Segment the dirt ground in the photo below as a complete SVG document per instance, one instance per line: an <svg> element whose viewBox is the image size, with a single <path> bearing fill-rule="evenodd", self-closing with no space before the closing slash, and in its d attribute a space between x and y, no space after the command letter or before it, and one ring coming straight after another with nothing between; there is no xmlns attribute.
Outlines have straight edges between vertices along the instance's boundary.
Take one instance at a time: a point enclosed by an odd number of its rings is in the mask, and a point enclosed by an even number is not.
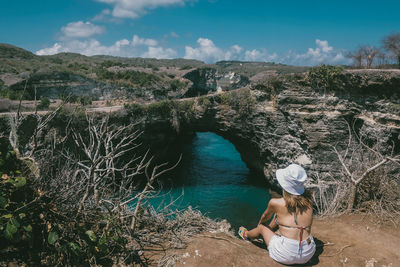
<svg viewBox="0 0 400 267"><path fill-rule="evenodd" d="M385 224L376 224L366 216L358 215L346 215L334 218L315 219L313 224L312 233L317 245L317 251L313 258L306 266L358 266L375 267L379 266L394 267L400 266L400 228L393 225ZM205 233L194 238L187 248L178 252L180 259L176 265L180 267L195 266L203 267L246 266L284 266L272 260L269 256L265 246L250 243L237 238L233 238L221 233L217 234Z"/></svg>

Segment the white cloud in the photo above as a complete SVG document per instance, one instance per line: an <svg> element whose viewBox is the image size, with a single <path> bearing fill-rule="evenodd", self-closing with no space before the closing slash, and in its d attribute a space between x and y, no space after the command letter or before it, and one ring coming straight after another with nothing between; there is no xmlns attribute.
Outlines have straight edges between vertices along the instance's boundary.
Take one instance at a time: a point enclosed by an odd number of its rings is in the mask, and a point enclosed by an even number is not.
<svg viewBox="0 0 400 267"><path fill-rule="evenodd" d="M179 38L180 37L177 33L172 31L170 34L171 37L175 38Z"/></svg>
<svg viewBox="0 0 400 267"><path fill-rule="evenodd" d="M256 49L243 51L245 50L238 45L234 45L229 48L225 50L216 46L212 40L205 38L199 38L196 42L200 45L196 48L189 46L185 46L185 54L184 58L191 59L195 59L204 61L208 63L213 63L217 61L224 60L264 61L274 61L277 57L277 53L269 54L265 49L261 51Z"/></svg>
<svg viewBox="0 0 400 267"><path fill-rule="evenodd" d="M63 46L58 43L56 43L51 47L45 48L37 51L36 54L39 55L50 55L57 54L62 52L66 52L63 50Z"/></svg>
<svg viewBox="0 0 400 267"><path fill-rule="evenodd" d="M150 46L157 46L158 42L156 40L152 39L141 38L137 35L134 35L133 37L132 44L135 46L141 45Z"/></svg>
<svg viewBox="0 0 400 267"><path fill-rule="evenodd" d="M276 62L294 65L308 65L329 64L350 64L349 60L344 56L344 52L336 49L328 44L327 40L315 39L316 48L309 48L304 52L297 53L290 51L284 55L269 52L265 49L246 49L236 44L228 48L220 48L211 40L207 38L199 38L197 41L197 47L185 46L185 51L184 58L201 60L207 63L214 63L218 61L225 60L255 61L268 62ZM179 56L176 50L161 46L157 40L133 35L132 39L121 39L110 45L101 44L98 40L91 38L81 39L86 34L80 33L69 33L69 36L77 36L75 39L71 38L65 38L51 46L37 51L36 55L47 55L56 54L62 52L72 52L79 53L90 56L93 55L107 55L127 57L166 58L175 58ZM86 22L82 24L88 25Z"/></svg>
<svg viewBox="0 0 400 267"><path fill-rule="evenodd" d="M153 9L163 6L180 5L184 5L185 0L95 0L97 1L109 4L113 6L112 15L118 18L129 18L134 19L146 13L146 10Z"/></svg>
<svg viewBox="0 0 400 267"><path fill-rule="evenodd" d="M278 55L276 53L270 54L269 55L265 49L260 50L254 49L253 50L249 50L245 51L244 61L261 61L270 62L275 61L278 57Z"/></svg>
<svg viewBox="0 0 400 267"><path fill-rule="evenodd" d="M243 48L237 45L233 45L231 48L231 50L235 53L240 53L241 52Z"/></svg>
<svg viewBox="0 0 400 267"><path fill-rule="evenodd" d="M298 54L291 51L288 52L286 56L282 58L282 62L289 64L300 65L307 65L330 64L350 64L349 59L345 58L342 51L338 51L331 46L329 46L328 41L324 40L317 39L315 40L316 46L315 48L308 48L307 52Z"/></svg>
<svg viewBox="0 0 400 267"><path fill-rule="evenodd" d="M200 38L196 41L199 45L199 47L195 48L188 46L185 47L185 54L184 58L189 59L194 59L201 60L207 62L213 62L218 61L224 59L224 52L214 44L212 40L205 38Z"/></svg>
<svg viewBox="0 0 400 267"><path fill-rule="evenodd" d="M79 21L77 22L72 22L61 28L62 36L61 40L62 39L84 38L86 38L90 37L94 35L103 33L105 31L103 27L95 25L90 22L87 22Z"/></svg>
<svg viewBox="0 0 400 267"><path fill-rule="evenodd" d="M66 40L62 42L55 43L52 47L45 48L37 51L36 55L51 55L63 52L71 52L78 53L89 56L96 55L108 55L126 57L141 57L164 58L172 58L177 56L177 52L170 48L166 48L159 46L157 46L158 42L152 39L141 38L135 34L131 42L127 39L122 39L109 46L103 45L96 39L78 40L79 39L71 40Z"/></svg>
<svg viewBox="0 0 400 267"><path fill-rule="evenodd" d="M149 58L155 58L159 59L162 58L166 58L168 59L173 58L177 56L177 52L174 50L170 48L165 49L162 47L148 47L148 51L143 54L142 53L142 57Z"/></svg>
<svg viewBox="0 0 400 267"><path fill-rule="evenodd" d="M333 49L334 48L328 45L328 41L324 40L323 41L318 39L316 39L316 43L318 47L323 51L321 52L327 53L331 52Z"/></svg>
<svg viewBox="0 0 400 267"><path fill-rule="evenodd" d="M88 56L97 55L106 55L125 56L123 47L127 46L125 40L121 40L116 42L110 46L104 46L98 41L94 39L87 40L73 40L54 44L53 47L42 49L36 52L37 55L49 55L56 54L62 52L71 52L83 54Z"/></svg>
<svg viewBox="0 0 400 267"><path fill-rule="evenodd" d="M92 20L95 21L100 21L105 20L106 17L111 14L111 10L107 9L103 9L101 13L95 16Z"/></svg>

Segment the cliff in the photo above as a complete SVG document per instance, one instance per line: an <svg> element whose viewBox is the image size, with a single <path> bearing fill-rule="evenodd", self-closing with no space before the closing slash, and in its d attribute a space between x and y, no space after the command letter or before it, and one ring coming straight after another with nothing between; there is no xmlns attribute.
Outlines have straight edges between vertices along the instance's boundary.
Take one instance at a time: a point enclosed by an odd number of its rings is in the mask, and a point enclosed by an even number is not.
<svg viewBox="0 0 400 267"><path fill-rule="evenodd" d="M149 138L156 136L160 147L170 144L180 136L198 131L206 131L215 132L233 143L250 169L263 174L270 183L275 184L273 179L275 170L288 164L294 162L304 165L312 175L338 174L341 168L337 156L333 151L332 146L336 146L340 152L346 147L348 140L348 122L356 134L369 144L380 142L387 149L394 144L394 154L400 153L400 104L398 96L400 92L400 71L344 71L338 77L340 86L327 90L316 89L305 81L305 76L283 78L280 90L267 87L254 86L250 89L246 88L173 102L158 103L158 107L153 106L149 107L151 111L147 117L145 135Z"/></svg>

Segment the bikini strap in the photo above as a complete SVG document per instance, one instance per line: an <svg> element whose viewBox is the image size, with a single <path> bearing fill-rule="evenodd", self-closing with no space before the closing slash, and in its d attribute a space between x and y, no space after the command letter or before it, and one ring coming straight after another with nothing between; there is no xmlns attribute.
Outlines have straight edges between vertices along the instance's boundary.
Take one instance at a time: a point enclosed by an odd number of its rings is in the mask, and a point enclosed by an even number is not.
<svg viewBox="0 0 400 267"><path fill-rule="evenodd" d="M310 231L310 226L292 226L281 224L280 224L276 215L275 216L275 223L279 226L290 228L299 229L303 228L303 230Z"/></svg>
<svg viewBox="0 0 400 267"><path fill-rule="evenodd" d="M302 248L301 244L303 235L303 231L304 229L302 225L300 229L299 245L298 254L301 255L302 253Z"/></svg>

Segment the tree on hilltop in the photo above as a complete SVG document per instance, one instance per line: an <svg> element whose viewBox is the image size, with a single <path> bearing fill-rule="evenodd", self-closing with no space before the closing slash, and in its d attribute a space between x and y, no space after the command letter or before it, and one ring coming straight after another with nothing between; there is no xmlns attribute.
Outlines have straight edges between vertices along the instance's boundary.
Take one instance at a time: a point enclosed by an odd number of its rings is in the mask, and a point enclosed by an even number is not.
<svg viewBox="0 0 400 267"><path fill-rule="evenodd" d="M381 54L381 53L378 47L364 45L359 47L355 50L348 53L347 56L348 58L352 59L355 66L355 67L360 68L364 66L366 68L371 68L374 62L375 58Z"/></svg>
<svg viewBox="0 0 400 267"><path fill-rule="evenodd" d="M371 68L372 65L376 56L379 54L379 48L371 46L363 46L362 45L361 50L364 56L365 60L365 67L367 68Z"/></svg>
<svg viewBox="0 0 400 267"><path fill-rule="evenodd" d="M359 48L355 50L350 52L346 55L348 58L352 59L355 67L360 68L362 67L363 56L364 56L360 48Z"/></svg>
<svg viewBox="0 0 400 267"><path fill-rule="evenodd" d="M382 41L383 45L383 46L386 50L392 54L393 54L396 59L399 66L400 68L400 33L392 33L392 34L385 36Z"/></svg>

